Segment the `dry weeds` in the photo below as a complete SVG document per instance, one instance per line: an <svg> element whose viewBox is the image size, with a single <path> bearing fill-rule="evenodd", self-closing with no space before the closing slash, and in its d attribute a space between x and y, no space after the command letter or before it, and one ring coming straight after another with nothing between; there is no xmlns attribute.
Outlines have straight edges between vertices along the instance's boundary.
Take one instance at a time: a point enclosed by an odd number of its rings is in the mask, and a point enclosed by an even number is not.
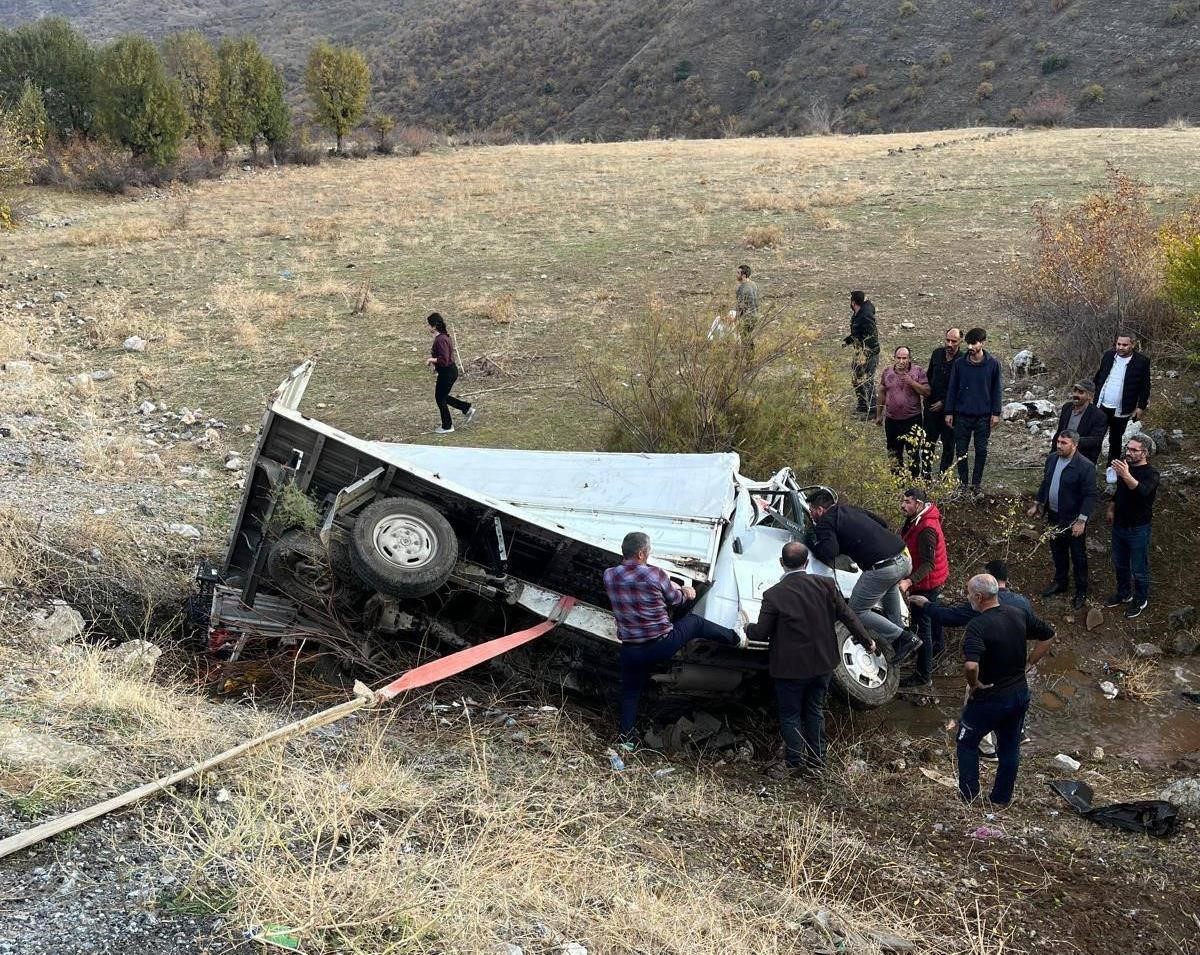
<svg viewBox="0 0 1200 955"><path fill-rule="evenodd" d="M777 247L782 243L783 232L780 227L772 225L765 226L752 226L743 233L743 243L747 249L757 250Z"/></svg>

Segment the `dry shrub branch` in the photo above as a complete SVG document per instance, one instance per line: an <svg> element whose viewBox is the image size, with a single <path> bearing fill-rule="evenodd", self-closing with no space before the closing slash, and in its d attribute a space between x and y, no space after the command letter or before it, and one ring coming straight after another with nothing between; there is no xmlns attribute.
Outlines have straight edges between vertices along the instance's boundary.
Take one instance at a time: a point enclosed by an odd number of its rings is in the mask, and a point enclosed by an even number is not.
<svg viewBox="0 0 1200 955"><path fill-rule="evenodd" d="M608 361L590 361L580 369L586 396L612 419L606 442L607 450L664 453L737 452L747 475L764 476L790 465L805 483L828 483L864 505L892 508L904 480L890 473L878 439L847 416L846 372L816 360L815 334L800 322L773 311L763 315L754 332L754 348L746 348L733 338L709 340L710 319L701 312L674 312L654 302L628 332L622 347L611 348Z"/></svg>
<svg viewBox="0 0 1200 955"><path fill-rule="evenodd" d="M1093 370L1102 352L1109 347L1117 330L1128 330L1155 342L1160 355L1170 343L1177 343L1186 323L1168 292L1164 269L1169 238L1180 243L1200 232L1200 206L1161 222L1153 215L1148 187L1110 165L1105 187L1059 213L1042 204L1035 208L1035 250L1030 262L1015 267L1010 303L1046 335L1054 363L1072 376Z"/></svg>

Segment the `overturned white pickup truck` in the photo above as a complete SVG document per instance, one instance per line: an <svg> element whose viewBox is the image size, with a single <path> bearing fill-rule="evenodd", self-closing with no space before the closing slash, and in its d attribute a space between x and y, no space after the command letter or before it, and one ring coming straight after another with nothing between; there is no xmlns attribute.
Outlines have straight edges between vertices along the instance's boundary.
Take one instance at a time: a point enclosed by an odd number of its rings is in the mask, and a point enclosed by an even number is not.
<svg viewBox="0 0 1200 955"><path fill-rule="evenodd" d="M565 684L606 694L616 687L617 636L601 575L620 560L620 540L631 530L645 531L653 539L653 563L698 592L693 611L730 628L741 611L757 620L762 592L780 577L778 559L783 542L809 535L806 492L788 468L761 482L741 476L737 454L629 454L550 452L411 445L362 440L301 414L299 405L313 368L306 362L276 390L263 423L223 567L211 580L210 644L241 645L249 632L314 635L314 626L296 624L308 614L345 611L362 639L433 635L458 646L512 630L516 613L548 616L561 595L577 600L559 627L532 647L542 676L557 673ZM739 649L700 642L689 645L654 681L663 693L729 698L765 691L766 645ZM833 684L850 704L861 708L883 705L894 696L899 678L884 653L868 654L841 631L843 656ZM318 527L289 527L279 502L298 493L309 499ZM852 566L835 570L813 560L809 572L832 575L847 596L859 572Z"/></svg>

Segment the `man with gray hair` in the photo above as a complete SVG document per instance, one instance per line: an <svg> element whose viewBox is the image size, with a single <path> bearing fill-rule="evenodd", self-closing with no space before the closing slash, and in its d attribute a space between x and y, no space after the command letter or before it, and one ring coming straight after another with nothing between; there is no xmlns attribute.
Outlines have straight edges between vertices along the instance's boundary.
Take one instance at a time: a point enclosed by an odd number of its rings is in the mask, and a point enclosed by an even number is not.
<svg viewBox="0 0 1200 955"><path fill-rule="evenodd" d="M1056 440L1056 451L1047 458L1042 482L1037 495L1037 502L1027 510L1028 517L1044 513L1051 530L1050 548L1054 564L1055 581L1042 592L1043 598L1068 592L1070 568L1074 564L1075 580L1074 608L1082 609L1086 603L1088 588L1088 565L1084 534L1097 497L1095 468L1093 463L1077 453L1080 433L1069 429L1060 432Z"/></svg>
<svg viewBox="0 0 1200 955"><path fill-rule="evenodd" d="M1058 428L1052 441L1050 451L1054 451L1058 434L1070 429L1079 433L1078 452L1094 464L1098 461L1103 441L1108 429L1108 421L1105 415L1092 401L1095 388L1094 383L1087 379L1081 379L1072 387L1072 400L1062 406L1059 417Z"/></svg>
<svg viewBox="0 0 1200 955"><path fill-rule="evenodd" d="M1113 459L1111 466L1117 477L1115 494L1108 506L1108 519L1112 526L1112 556L1116 579L1116 592L1105 601L1105 607L1113 608L1128 603L1125 616L1130 619L1138 617L1147 607L1150 589L1149 546L1153 506L1159 484L1159 472L1148 463L1155 447L1151 438L1140 433L1128 438L1124 458Z"/></svg>
<svg viewBox="0 0 1200 955"><path fill-rule="evenodd" d="M978 614L967 626L963 646L967 700L961 713L956 744L960 798L969 803L979 796L979 743L990 731L996 734L997 771L989 797L992 804L1003 807L1011 802L1019 767L1021 737L1031 697L1025 672L1045 655L1055 632L1053 627L1036 616L998 602L999 584L990 573L971 577L967 587L968 602ZM1036 641L1032 651L1027 653L1028 640Z"/></svg>
<svg viewBox="0 0 1200 955"><path fill-rule="evenodd" d="M648 683L654 666L668 660L686 644L698 638L734 646L746 646L745 636L711 622L696 614L688 614L672 624L668 609L696 599L696 591L690 586L679 586L660 568L650 565L651 545L649 536L642 532L630 532L622 540L622 564L606 569L602 578L615 618L620 642L621 692L619 745L628 751L636 747L634 732L641 695Z"/></svg>

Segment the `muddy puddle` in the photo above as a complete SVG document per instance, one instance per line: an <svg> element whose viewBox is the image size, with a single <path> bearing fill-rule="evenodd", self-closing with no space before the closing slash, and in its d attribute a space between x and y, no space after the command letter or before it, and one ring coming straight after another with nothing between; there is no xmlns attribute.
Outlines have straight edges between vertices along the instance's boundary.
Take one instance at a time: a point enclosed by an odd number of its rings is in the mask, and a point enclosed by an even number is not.
<svg viewBox="0 0 1200 955"><path fill-rule="evenodd" d="M1183 662L1170 658L1158 659L1149 699L1130 698L1123 694L1109 700L1099 687L1103 680L1121 684L1121 678L1100 661L1087 661L1068 651L1043 661L1031 684L1033 703L1026 731L1037 751L1090 752L1099 745L1107 756L1136 760L1145 767L1163 768L1185 755L1200 752L1200 706L1182 697L1183 690L1200 691L1200 664L1192 660ZM934 700L901 697L874 717L894 729L916 738L945 739L947 721L958 717L964 695L961 676L935 676L934 684L937 695Z"/></svg>

